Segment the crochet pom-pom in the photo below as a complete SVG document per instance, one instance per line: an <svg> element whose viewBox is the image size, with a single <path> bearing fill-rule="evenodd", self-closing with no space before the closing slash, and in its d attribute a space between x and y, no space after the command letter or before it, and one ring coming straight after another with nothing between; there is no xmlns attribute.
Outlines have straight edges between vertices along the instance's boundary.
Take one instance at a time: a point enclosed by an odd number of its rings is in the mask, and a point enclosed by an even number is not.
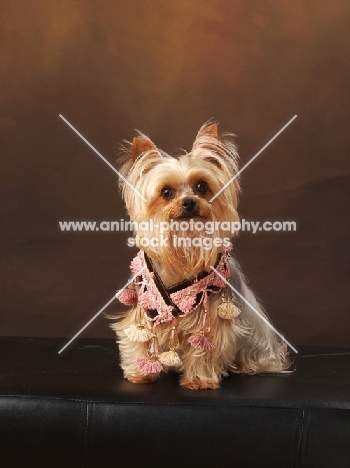
<svg viewBox="0 0 350 468"><path fill-rule="evenodd" d="M177 352L173 350L169 350L171 351L164 352L159 355L159 361L165 366L173 367L177 367L181 365L181 361L179 356Z"/></svg>
<svg viewBox="0 0 350 468"><path fill-rule="evenodd" d="M129 340L135 342L144 342L148 341L154 336L152 332L147 328L146 329L144 325L138 325L132 324L132 325L124 330L125 333Z"/></svg>
<svg viewBox="0 0 350 468"><path fill-rule="evenodd" d="M240 310L231 302L223 302L223 303L219 305L217 311L217 315L222 319L231 319L235 318L240 314Z"/></svg>
<svg viewBox="0 0 350 468"><path fill-rule="evenodd" d="M146 357L138 357L136 362L139 369L143 374L147 375L152 374L156 374L160 373L163 369L162 365L159 361L159 360L150 359Z"/></svg>
<svg viewBox="0 0 350 468"><path fill-rule="evenodd" d="M201 350L206 351L210 350L214 348L214 346L210 339L201 334L195 334L197 335L192 335L188 340L188 341L193 347Z"/></svg>
<svg viewBox="0 0 350 468"><path fill-rule="evenodd" d="M125 305L130 306L136 305L137 303L137 294L135 290L131 289L125 289L117 292L116 297L119 301Z"/></svg>

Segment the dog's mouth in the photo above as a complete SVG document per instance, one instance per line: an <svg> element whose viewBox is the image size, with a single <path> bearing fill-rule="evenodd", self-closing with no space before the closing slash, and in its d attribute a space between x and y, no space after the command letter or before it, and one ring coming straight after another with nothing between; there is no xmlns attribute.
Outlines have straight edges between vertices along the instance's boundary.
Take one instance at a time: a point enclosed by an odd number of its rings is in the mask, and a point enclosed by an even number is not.
<svg viewBox="0 0 350 468"><path fill-rule="evenodd" d="M175 219L181 219L187 220L190 219L201 218L203 217L199 216L199 213L195 213L183 212L180 216Z"/></svg>
<svg viewBox="0 0 350 468"><path fill-rule="evenodd" d="M184 211L181 215L174 218L174 219L179 220L187 220L191 219L196 220L202 220L207 219L206 217L201 215L199 212L199 211L192 212L188 212Z"/></svg>

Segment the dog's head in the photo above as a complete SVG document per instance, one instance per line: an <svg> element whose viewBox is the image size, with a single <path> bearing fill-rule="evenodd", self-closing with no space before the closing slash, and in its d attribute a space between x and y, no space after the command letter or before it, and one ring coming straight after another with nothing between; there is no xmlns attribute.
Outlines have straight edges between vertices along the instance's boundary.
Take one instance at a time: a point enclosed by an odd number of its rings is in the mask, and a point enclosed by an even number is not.
<svg viewBox="0 0 350 468"><path fill-rule="evenodd" d="M121 168L121 173L126 180L121 180L122 193L131 220L137 224L136 228L137 240L146 239L139 246L153 258L164 263L166 256L174 263L178 259L184 264L184 256L190 261L192 271L198 262L207 269L213 263L222 247L218 241L211 248L200 246L196 240L196 245L183 244L182 248L174 244L174 238L184 237L191 239L208 237L222 239L233 236L227 230L227 223L238 222L237 206L239 187L238 178L232 180L237 173L237 151L230 135L219 136L217 124L205 124L198 133L191 151L177 157L172 157L159 150L149 138L141 134L128 146L125 160ZM153 246L150 239L162 235L168 239L168 245L159 245L153 240ZM140 224L152 221L150 229L137 229ZM166 223L174 225L175 229L165 229ZM221 223L226 223L226 231L221 228ZM224 190L216 197L214 196L225 186ZM200 227L211 225L211 230Z"/></svg>

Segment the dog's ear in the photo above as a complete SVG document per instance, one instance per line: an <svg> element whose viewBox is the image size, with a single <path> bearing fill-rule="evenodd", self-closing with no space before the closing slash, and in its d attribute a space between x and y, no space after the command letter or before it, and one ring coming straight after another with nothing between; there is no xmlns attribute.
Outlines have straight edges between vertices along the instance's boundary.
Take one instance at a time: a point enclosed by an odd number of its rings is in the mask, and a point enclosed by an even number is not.
<svg viewBox="0 0 350 468"><path fill-rule="evenodd" d="M221 170L225 167L234 175L238 171L237 166L237 161L238 157L237 148L234 142L234 134L225 133L220 136L217 123L207 122L200 129L198 133L192 149L192 157L196 159L201 159L212 164Z"/></svg>
<svg viewBox="0 0 350 468"><path fill-rule="evenodd" d="M221 164L223 149L220 138L218 130L218 126L216 123L206 122L200 129L198 133L194 142L192 150L192 154L196 154L197 158L202 158L207 161L213 164L219 168L221 168Z"/></svg>
<svg viewBox="0 0 350 468"><path fill-rule="evenodd" d="M201 137L206 136L214 138L218 140L220 140L218 129L218 125L215 123L206 123L208 124L204 124L200 129L197 135L196 140Z"/></svg>
<svg viewBox="0 0 350 468"><path fill-rule="evenodd" d="M143 135L136 137L133 140L131 147L131 160L134 162L144 153L151 150L155 150L157 149L153 142L147 137Z"/></svg>

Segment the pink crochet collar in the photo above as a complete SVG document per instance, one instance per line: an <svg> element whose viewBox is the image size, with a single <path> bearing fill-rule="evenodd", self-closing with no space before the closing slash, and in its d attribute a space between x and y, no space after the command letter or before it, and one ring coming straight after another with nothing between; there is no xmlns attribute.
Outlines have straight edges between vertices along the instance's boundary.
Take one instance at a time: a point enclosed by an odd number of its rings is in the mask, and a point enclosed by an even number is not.
<svg viewBox="0 0 350 468"><path fill-rule="evenodd" d="M137 303L144 309L155 312L154 318L150 318L154 323L155 328L162 323L166 323L171 322L176 323L176 316L183 317L188 315L196 309L199 305L203 304L206 309L208 306L208 296L212 293L217 293L227 285L213 270L209 273L205 272L205 276L192 282L190 280L180 283L174 287L167 289L163 284L154 269L151 261L143 251L139 251L135 258L132 261L130 266L131 272L135 275L142 269L141 275L134 282L138 285L137 296ZM229 244L224 251L219 254L216 269L227 281L230 277L230 269L228 259L233 245ZM119 295L119 300L124 303L123 298Z"/></svg>

